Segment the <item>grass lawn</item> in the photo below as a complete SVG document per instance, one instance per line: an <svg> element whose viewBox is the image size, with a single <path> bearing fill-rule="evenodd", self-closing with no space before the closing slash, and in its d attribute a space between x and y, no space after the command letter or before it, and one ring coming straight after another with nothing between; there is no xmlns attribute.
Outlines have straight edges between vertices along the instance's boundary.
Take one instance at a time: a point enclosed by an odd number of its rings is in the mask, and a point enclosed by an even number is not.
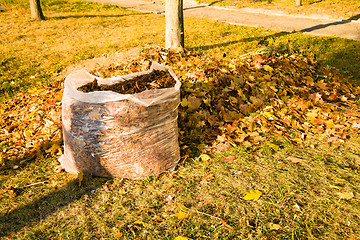
<svg viewBox="0 0 360 240"><path fill-rule="evenodd" d="M211 149L199 144L198 151L189 151L182 144L182 160L175 171L137 181L86 176L80 183L77 175L53 171L59 165L57 159L61 153L61 122L51 125L51 132L43 131L41 137L50 141L50 146L37 146L38 133L47 122L47 116L55 116L60 112L62 84L58 77L65 68L85 60L131 50L146 52L148 46L162 46L164 42L164 15L146 14L110 6L75 0L62 1L47 0L42 2L46 22L31 21L27 1L9 1L0 0L0 4L8 9L0 14L0 93L3 104L0 110L0 222L0 238L5 239L177 239L267 239L357 239L360 234L360 175L360 151L358 127L346 134L346 141L330 143L325 135L312 135L296 146L284 136L270 136L252 147L234 144L225 148ZM236 26L188 17L185 23L185 40L187 49L223 61L264 53L276 52L288 59L293 53L301 58L316 59L329 72L336 69L353 83L360 84L360 42L336 38L310 36L299 33L284 33L256 28ZM184 83L189 73L195 70L193 64L187 63L175 70ZM253 189L261 192L260 198L254 201L243 199ZM360 111L356 108L349 112L354 115L348 119L358 119ZM180 118L179 126L187 126L184 122ZM197 138L196 133L187 137ZM207 64L203 61L195 64ZM179 113L185 115L185 109ZM355 101L360 101L357 94ZM182 131L190 130L182 127Z"/></svg>

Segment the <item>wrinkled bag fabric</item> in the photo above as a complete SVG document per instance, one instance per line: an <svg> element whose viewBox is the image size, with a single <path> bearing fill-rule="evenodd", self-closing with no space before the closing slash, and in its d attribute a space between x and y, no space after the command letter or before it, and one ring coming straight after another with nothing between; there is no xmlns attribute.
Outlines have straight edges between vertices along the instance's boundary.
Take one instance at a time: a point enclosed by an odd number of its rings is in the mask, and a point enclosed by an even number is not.
<svg viewBox="0 0 360 240"><path fill-rule="evenodd" d="M84 70L77 71L71 74L66 78L62 102L62 112L64 147L64 153L59 159L62 166L66 171L75 174L80 172L97 176L109 176L123 178L138 179L153 175L157 175L165 171L173 170L180 159L180 151L178 141L178 127L177 122L180 99L180 88L181 84L172 70L160 64L153 62L150 70L132 74L105 79L94 76ZM154 69L168 71L177 83L171 88L148 90L134 94L122 94L110 91L97 91L86 93L76 90L80 87L97 79L98 83L109 85L122 81L126 81L143 74L148 74Z"/></svg>

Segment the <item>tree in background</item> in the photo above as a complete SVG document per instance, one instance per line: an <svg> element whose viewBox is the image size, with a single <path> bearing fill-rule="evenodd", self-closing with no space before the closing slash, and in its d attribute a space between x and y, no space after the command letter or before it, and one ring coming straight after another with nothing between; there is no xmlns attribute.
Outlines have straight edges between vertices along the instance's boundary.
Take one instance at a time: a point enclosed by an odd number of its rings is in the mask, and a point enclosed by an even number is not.
<svg viewBox="0 0 360 240"><path fill-rule="evenodd" d="M182 51L184 47L184 35L183 12L183 0L166 0L165 5L165 13L166 29L165 44L165 48L174 51L179 52L177 51Z"/></svg>
<svg viewBox="0 0 360 240"><path fill-rule="evenodd" d="M31 18L35 20L45 20L45 18L42 11L40 3L40 0L30 0L30 6L31 14Z"/></svg>
<svg viewBox="0 0 360 240"><path fill-rule="evenodd" d="M296 0L296 6L302 6L302 0Z"/></svg>

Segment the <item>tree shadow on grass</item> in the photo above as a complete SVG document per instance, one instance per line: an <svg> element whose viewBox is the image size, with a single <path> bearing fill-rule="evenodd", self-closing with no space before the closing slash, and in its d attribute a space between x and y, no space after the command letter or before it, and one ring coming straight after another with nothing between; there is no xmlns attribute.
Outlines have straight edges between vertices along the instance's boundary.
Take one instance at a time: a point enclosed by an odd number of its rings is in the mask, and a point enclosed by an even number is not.
<svg viewBox="0 0 360 240"><path fill-rule="evenodd" d="M78 15L60 16L48 17L45 19L50 20L54 20L69 19L71 18L75 19L84 18L94 18L98 17L105 18L114 18L123 17L134 16L143 15L147 15L152 14L149 12L141 12L137 13L126 14L114 15L100 15L102 14L97 15L93 14L86 15Z"/></svg>
<svg viewBox="0 0 360 240"><path fill-rule="evenodd" d="M232 45L239 43L245 43L249 42L258 41L258 45L268 45L268 39L272 39L280 37L291 34L293 33L287 32L279 32L271 35L254 37L244 38L238 40L221 43L214 44L210 45L194 47L189 49L190 50L195 50L193 51L202 50L210 50L215 48L224 47Z"/></svg>
<svg viewBox="0 0 360 240"><path fill-rule="evenodd" d="M93 190L97 189L104 185L104 181L109 179L103 178L103 182L95 181L85 181L84 186L79 187L78 184L79 184L78 180L73 180L69 182L64 186L58 190L55 190L48 194L34 200L30 203L17 208L7 213L0 213L0 238L8 236L9 237L12 233L20 231L25 227L35 227L38 223L62 208L82 198L85 194L89 194Z"/></svg>
<svg viewBox="0 0 360 240"><path fill-rule="evenodd" d="M321 29L326 28L332 26L341 25L349 23L352 21L354 21L360 19L360 14L353 16L345 20L338 21L330 23L325 24L321 24L311 27L303 29L298 32L301 32L306 33Z"/></svg>
<svg viewBox="0 0 360 240"><path fill-rule="evenodd" d="M286 44L280 45L273 45L269 42L274 42L278 38L294 34L305 31L305 30L297 32L280 32L265 36L243 38L238 40L201 46L192 47L188 50L209 50L222 47L225 47L241 43L245 43L257 41L257 47L268 47L274 51L281 53L293 54L297 51L301 51L301 48L316 48L316 44L321 48L325 47L324 42L328 42L330 45L334 45L333 49L337 46L335 51L326 54L326 59L322 59L323 66L328 65L337 69L345 76L349 77L349 81L355 85L360 86L360 73L359 69L360 65L359 57L356 54L359 48L358 41L345 39L341 39L341 41L348 41L348 45L343 43L338 44L335 38L328 37L324 39L320 37L315 36L309 40L309 39L300 40L293 39L289 39L288 44L293 45L290 50ZM360 18L360 14L352 17L353 20ZM319 53L314 52L317 57Z"/></svg>

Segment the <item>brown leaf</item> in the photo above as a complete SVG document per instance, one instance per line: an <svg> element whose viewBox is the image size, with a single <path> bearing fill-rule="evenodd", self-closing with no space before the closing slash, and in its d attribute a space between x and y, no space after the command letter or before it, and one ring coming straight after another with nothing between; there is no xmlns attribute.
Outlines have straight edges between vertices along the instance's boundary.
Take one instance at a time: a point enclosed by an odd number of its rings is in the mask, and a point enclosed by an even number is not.
<svg viewBox="0 0 360 240"><path fill-rule="evenodd" d="M228 143L219 143L214 145L214 150L221 151L227 150L230 146L230 144Z"/></svg>
<svg viewBox="0 0 360 240"><path fill-rule="evenodd" d="M190 111L196 110L197 109L201 106L202 100L202 99L196 97L191 95L192 96L189 96L187 100L188 100L189 104L188 107Z"/></svg>
<svg viewBox="0 0 360 240"><path fill-rule="evenodd" d="M315 124L319 124L320 125L325 123L326 121L322 119L315 119L314 122Z"/></svg>
<svg viewBox="0 0 360 240"><path fill-rule="evenodd" d="M234 161L236 158L235 156L226 156L228 157L224 157L222 160L222 161L227 162L229 163Z"/></svg>
<svg viewBox="0 0 360 240"><path fill-rule="evenodd" d="M291 161L293 163L300 163L304 161L304 159L299 158L291 156L287 157L287 160Z"/></svg>
<svg viewBox="0 0 360 240"><path fill-rule="evenodd" d="M219 136L221 135L217 136L217 139L216 140L220 142L225 142L226 140L226 139L225 135L223 135Z"/></svg>

